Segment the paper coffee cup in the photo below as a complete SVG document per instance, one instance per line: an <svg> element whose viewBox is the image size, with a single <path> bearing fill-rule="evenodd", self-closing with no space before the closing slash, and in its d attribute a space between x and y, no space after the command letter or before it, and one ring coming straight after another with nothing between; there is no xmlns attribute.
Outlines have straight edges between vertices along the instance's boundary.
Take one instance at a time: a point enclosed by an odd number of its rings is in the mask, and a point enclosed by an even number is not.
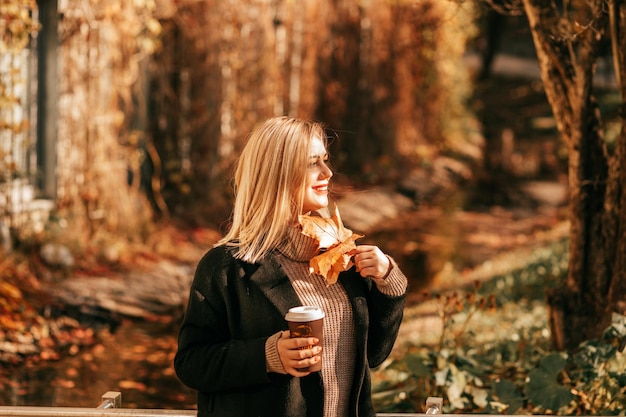
<svg viewBox="0 0 626 417"><path fill-rule="evenodd" d="M325 314L321 308L313 306L298 306L290 309L285 317L288 323L291 338L302 337L316 337L319 341L318 345L322 345L323 335L323 321ZM300 371L319 371L322 365L321 360L310 367L297 369ZM308 349L313 346L305 346L300 349Z"/></svg>

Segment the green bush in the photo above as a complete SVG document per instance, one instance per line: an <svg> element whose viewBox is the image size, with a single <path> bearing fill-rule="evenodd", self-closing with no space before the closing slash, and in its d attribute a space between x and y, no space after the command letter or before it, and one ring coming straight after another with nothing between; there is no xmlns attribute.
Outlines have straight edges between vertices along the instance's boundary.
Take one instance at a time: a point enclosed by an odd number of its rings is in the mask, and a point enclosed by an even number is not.
<svg viewBox="0 0 626 417"><path fill-rule="evenodd" d="M402 359L390 360L374 373L374 398L378 412L420 412L427 397L438 396L444 399L443 413L525 414L592 415L625 415L626 403L626 317L616 314L611 325L600 340L587 341L572 355L552 350L548 328L548 312L540 290L554 284L564 272L566 251L562 241L550 249L531 255L525 269L508 273L465 292L430 295L428 302L435 304L441 321L441 336L436 344L409 346Z"/></svg>

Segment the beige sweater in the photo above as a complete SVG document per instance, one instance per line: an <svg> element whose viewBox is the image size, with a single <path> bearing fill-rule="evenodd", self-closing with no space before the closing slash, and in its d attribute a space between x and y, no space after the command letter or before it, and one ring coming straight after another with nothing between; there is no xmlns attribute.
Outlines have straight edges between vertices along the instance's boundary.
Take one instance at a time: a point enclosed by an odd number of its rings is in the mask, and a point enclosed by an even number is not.
<svg viewBox="0 0 626 417"><path fill-rule="evenodd" d="M325 313L323 336L322 367L321 371L325 394L324 417L339 417L348 415L348 404L356 354L353 319L350 302L341 282L328 286L322 276L309 272L309 260L317 254L318 247L315 240L300 233L296 228L290 232L288 241L279 248L278 259L290 280L295 291L303 305L313 305L322 308ZM374 280L379 290L388 295L401 296L406 291L407 279L391 258L392 267L385 280ZM277 333L268 339L266 346L267 369L272 372L285 373L276 348L276 343L282 333Z"/></svg>

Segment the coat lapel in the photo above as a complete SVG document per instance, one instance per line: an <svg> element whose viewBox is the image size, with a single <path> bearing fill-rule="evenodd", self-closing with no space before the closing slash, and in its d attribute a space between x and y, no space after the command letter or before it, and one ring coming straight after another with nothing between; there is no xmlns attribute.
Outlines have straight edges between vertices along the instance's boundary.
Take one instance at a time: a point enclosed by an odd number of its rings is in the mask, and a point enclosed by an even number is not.
<svg viewBox="0 0 626 417"><path fill-rule="evenodd" d="M263 292L269 301L277 308L280 313L284 316L290 308L301 304L297 295L284 271L274 256L270 255L260 262L257 270L251 274L250 280L257 285L259 289Z"/></svg>

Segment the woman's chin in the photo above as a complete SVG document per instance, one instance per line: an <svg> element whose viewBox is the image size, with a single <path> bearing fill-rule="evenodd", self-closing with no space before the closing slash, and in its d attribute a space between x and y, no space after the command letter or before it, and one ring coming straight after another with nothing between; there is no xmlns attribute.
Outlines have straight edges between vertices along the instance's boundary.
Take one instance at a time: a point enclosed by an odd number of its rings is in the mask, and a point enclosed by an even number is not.
<svg viewBox="0 0 626 417"><path fill-rule="evenodd" d="M324 203L320 202L317 204L308 206L303 209L303 214L310 214L311 212L320 211L325 211L328 207L328 200Z"/></svg>

